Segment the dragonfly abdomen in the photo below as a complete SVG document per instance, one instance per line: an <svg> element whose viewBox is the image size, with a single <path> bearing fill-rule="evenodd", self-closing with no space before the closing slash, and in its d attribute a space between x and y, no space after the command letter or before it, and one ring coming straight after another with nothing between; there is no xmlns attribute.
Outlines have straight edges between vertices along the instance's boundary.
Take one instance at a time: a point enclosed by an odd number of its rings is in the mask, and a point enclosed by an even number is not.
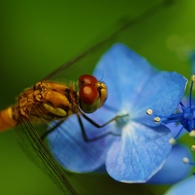
<svg viewBox="0 0 195 195"><path fill-rule="evenodd" d="M8 107L8 108L1 111L0 114L0 131L6 130L14 127L17 125L17 120L14 119L13 114L13 107Z"/></svg>

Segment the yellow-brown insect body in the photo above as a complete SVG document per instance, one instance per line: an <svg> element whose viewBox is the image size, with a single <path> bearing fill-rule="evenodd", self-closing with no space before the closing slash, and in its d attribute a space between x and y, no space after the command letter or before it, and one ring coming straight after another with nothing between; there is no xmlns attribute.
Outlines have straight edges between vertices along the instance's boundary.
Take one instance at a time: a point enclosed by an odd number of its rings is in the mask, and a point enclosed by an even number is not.
<svg viewBox="0 0 195 195"><path fill-rule="evenodd" d="M81 109L80 105L81 101L79 101L79 91L75 90L76 84L72 83L68 86L59 83L48 81L42 81L36 83L33 87L27 88L24 92L20 94L16 105L10 107L0 112L0 131L2 131L16 126L28 119L32 122L41 122L50 121L58 119L65 120L69 116L75 113L78 113ZM93 112L103 105L107 97L107 92L106 85L101 82L97 81L91 84L86 83L82 83L82 89L89 84L92 88L92 94L96 92L98 100L93 100L95 104L91 104L86 103L87 107L86 108L86 112L93 111ZM92 97L92 95L83 92L81 95L83 100L85 100L87 96ZM94 80L94 77L90 75L83 75L84 77L86 76ZM101 104L97 104L98 101Z"/></svg>
<svg viewBox="0 0 195 195"><path fill-rule="evenodd" d="M17 121L13 118L13 107L8 107L10 108L5 109L0 112L0 131L7 130L5 129L9 129L16 126L17 125Z"/></svg>
<svg viewBox="0 0 195 195"><path fill-rule="evenodd" d="M68 116L76 112L77 110L78 98L77 93L75 90L74 84L71 84L70 88L65 85L60 84L52 82L38 82L34 87L34 93L35 101L39 103L41 107L41 110L46 118L51 116L51 119L59 118L63 118ZM39 117L44 116L42 115L40 116L36 116Z"/></svg>
<svg viewBox="0 0 195 195"><path fill-rule="evenodd" d="M74 89L74 82L70 87L60 84L52 82L42 81L43 82L38 82L31 88L26 89L23 93L20 94L18 101L16 105L8 108L0 112L0 131L8 129L14 127L22 122L26 118L30 118L32 123L34 121L44 120L49 121L54 119L65 118L74 113L77 112L78 106L77 107L78 97L76 92Z"/></svg>
<svg viewBox="0 0 195 195"><path fill-rule="evenodd" d="M100 104L101 102L100 106L102 106L106 100L107 98L107 88L105 83L101 82L97 82L95 85L95 86L99 92L100 96Z"/></svg>

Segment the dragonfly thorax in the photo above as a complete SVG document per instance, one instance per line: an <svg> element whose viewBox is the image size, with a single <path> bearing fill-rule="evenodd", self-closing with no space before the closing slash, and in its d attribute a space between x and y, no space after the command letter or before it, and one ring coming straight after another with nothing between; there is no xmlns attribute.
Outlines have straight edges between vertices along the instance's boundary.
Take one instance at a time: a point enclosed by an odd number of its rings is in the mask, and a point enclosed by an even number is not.
<svg viewBox="0 0 195 195"><path fill-rule="evenodd" d="M74 84L69 87L65 85L53 82L47 81L43 81L41 82L37 82L33 87L26 90L19 96L18 103L20 114L28 118L31 116L41 119L52 120L54 119L65 118L70 115L77 111L73 109L76 107L73 105L77 104L77 98L78 100L77 94L74 89Z"/></svg>

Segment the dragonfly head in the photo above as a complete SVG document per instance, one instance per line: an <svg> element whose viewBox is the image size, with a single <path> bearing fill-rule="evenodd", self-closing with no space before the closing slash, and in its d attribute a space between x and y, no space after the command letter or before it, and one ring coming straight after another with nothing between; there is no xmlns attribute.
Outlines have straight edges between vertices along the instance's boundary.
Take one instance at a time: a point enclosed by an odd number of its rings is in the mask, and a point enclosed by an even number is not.
<svg viewBox="0 0 195 195"><path fill-rule="evenodd" d="M90 113L94 112L103 105L105 101L107 98L107 89L106 84L97 80L94 76L90 75L83 75L79 77L79 105L82 111L86 113Z"/></svg>

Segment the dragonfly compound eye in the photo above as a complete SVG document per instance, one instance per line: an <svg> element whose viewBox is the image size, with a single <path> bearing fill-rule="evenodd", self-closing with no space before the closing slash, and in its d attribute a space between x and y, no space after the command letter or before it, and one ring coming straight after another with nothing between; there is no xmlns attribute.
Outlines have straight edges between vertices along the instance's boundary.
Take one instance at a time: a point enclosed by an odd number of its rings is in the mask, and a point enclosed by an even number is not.
<svg viewBox="0 0 195 195"><path fill-rule="evenodd" d="M85 84L81 86L79 92L79 99L80 107L83 111L87 113L91 113L97 110L101 105L100 100L99 93L95 86L90 84Z"/></svg>
<svg viewBox="0 0 195 195"><path fill-rule="evenodd" d="M91 84L95 85L96 82L98 82L96 78L95 77L91 75L86 74L79 77L79 89L82 85L87 84Z"/></svg>
<svg viewBox="0 0 195 195"><path fill-rule="evenodd" d="M98 91L100 95L100 102L101 106L100 104L101 107L106 100L107 98L107 87L105 83L101 82L96 82L95 87Z"/></svg>

